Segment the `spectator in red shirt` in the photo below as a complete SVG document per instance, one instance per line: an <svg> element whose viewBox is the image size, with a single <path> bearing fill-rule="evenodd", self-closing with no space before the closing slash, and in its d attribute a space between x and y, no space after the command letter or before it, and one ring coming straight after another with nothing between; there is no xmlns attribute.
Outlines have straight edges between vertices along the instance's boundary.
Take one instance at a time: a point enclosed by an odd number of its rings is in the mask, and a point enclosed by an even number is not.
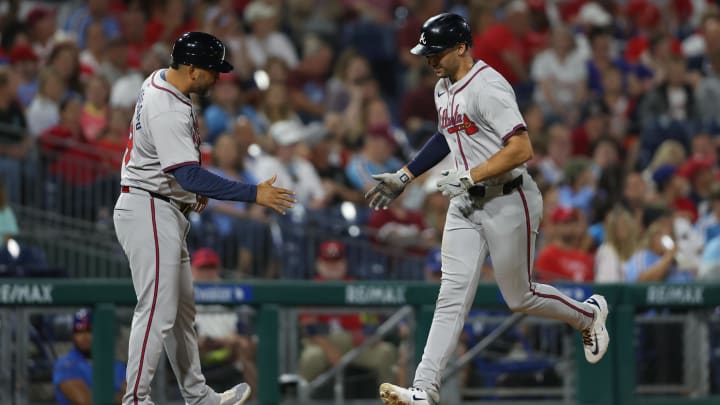
<svg viewBox="0 0 720 405"><path fill-rule="evenodd" d="M528 36L530 29L528 6L522 1L513 1L505 9L505 19L491 26L483 32L475 35L472 52L474 58L483 60L505 77L514 87L528 80L529 73L528 68L531 57Z"/></svg>
<svg viewBox="0 0 720 405"><path fill-rule="evenodd" d="M310 381L339 362L343 355L365 340L367 332L379 323L377 315L365 313L345 314L347 315L306 313L300 315L300 323L303 329L303 346L298 365L298 372L305 380ZM320 244L316 264L316 282L344 281L351 280L347 273L348 268L345 243L335 240L328 240ZM380 381L395 381L394 368L397 356L397 348L387 342L381 341L371 346L361 353L351 364L374 371Z"/></svg>
<svg viewBox="0 0 720 405"><path fill-rule="evenodd" d="M82 108L82 102L76 98L68 98L61 103L60 110L60 122L43 133L40 138L41 151L52 161L50 165L50 173L56 175L68 185L87 185L93 182L97 175L94 165L98 160L98 155L93 151L91 146L83 134L80 119Z"/></svg>
<svg viewBox="0 0 720 405"><path fill-rule="evenodd" d="M195 30L197 24L194 19L186 19L186 8L183 0L163 0L154 2L152 10L152 18L147 24L145 30L145 43L149 45L158 42L170 45L181 35L186 32Z"/></svg>
<svg viewBox="0 0 720 405"><path fill-rule="evenodd" d="M101 158L104 169L108 174L116 174L119 172L129 134L129 124L131 117L131 111L121 108L114 108L110 110L107 127L99 132L94 144L97 151Z"/></svg>
<svg viewBox="0 0 720 405"><path fill-rule="evenodd" d="M429 137L436 131L438 120L438 115L433 103L418 103L417 100L432 99L435 85L437 79L432 69L427 64L421 68L421 76L417 85L409 89L403 95L400 106L400 120L404 127L407 128L410 142L416 148L420 148Z"/></svg>
<svg viewBox="0 0 720 405"><path fill-rule="evenodd" d="M586 238L587 225L580 210L559 206L552 213L549 220L558 227L553 234L553 238L539 253L534 266L538 281L543 282L569 281L574 282L592 282L594 277L594 257L580 248L582 240Z"/></svg>
<svg viewBox="0 0 720 405"><path fill-rule="evenodd" d="M82 109L80 120L83 133L88 140L92 142L97 138L99 133L108 125L109 112L109 108L108 104L110 91L110 84L103 76L97 75L89 78L85 86L85 102Z"/></svg>
<svg viewBox="0 0 720 405"><path fill-rule="evenodd" d="M427 247L433 246L432 238L425 224L422 211L408 209L404 205L404 195L401 195L388 209L373 211L369 219L368 226L374 233L373 239L378 245L399 249L404 249L406 252L417 255L424 255Z"/></svg>

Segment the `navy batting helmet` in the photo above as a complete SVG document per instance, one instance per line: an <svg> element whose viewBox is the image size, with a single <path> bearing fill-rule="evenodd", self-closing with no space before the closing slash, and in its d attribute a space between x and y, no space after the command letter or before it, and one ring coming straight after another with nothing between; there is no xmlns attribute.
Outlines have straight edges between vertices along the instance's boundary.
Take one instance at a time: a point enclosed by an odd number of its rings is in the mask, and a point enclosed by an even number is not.
<svg viewBox="0 0 720 405"><path fill-rule="evenodd" d="M173 64L179 64L190 65L218 72L225 73L233 70L233 66L225 60L226 50L225 46L219 39L212 35L204 32L187 32L178 38L173 46L171 55Z"/></svg>
<svg viewBox="0 0 720 405"><path fill-rule="evenodd" d="M421 28L419 41L417 45L410 50L412 54L423 56L429 56L440 52L461 43L465 43L468 47L472 47L472 37L470 27L467 21L460 15L449 13L443 13L432 17L425 21Z"/></svg>

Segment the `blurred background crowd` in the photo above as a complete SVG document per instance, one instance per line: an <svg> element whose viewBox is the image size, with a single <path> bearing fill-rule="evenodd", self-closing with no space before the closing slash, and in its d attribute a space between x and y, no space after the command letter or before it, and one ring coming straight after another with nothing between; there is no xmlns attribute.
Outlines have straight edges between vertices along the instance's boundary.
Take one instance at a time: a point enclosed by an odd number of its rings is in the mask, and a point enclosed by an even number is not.
<svg viewBox="0 0 720 405"><path fill-rule="evenodd" d="M192 215L188 240L197 281L246 279L383 280L440 280L439 249L448 201L434 186L440 171L450 167L447 162L415 181L388 211L370 212L362 195L375 183L370 175L399 169L436 130L438 118L433 101L434 75L424 59L410 54L424 19L446 10L466 16L474 32L473 56L495 67L514 87L536 153L527 166L543 191L544 213L536 247L535 277L545 282L683 282L720 277L720 6L713 0L141 0L7 1L0 4L0 182L0 274L4 276L41 275L129 277L125 263L116 274L104 271L113 260L125 260L112 234L111 211L119 191L119 172L136 97L146 75L168 66L171 45L180 34L192 30L208 31L225 41L235 71L223 75L208 96L193 98L200 121L203 165L222 177L254 183L278 175L278 185L296 190L299 206L283 218L254 205L214 201L204 213ZM321 373L379 321L362 315L339 317L307 314L299 318L306 343L297 367L308 380ZM214 362L218 353L254 379L254 341L245 337L246 322L204 316L202 307L198 315L204 361ZM380 346L356 363L383 376L407 371L387 368L389 357L404 365L406 351ZM81 272L71 257L87 255L91 246L101 246L105 255ZM492 282L492 258L487 259L482 280ZM332 331L356 331L323 340Z"/></svg>

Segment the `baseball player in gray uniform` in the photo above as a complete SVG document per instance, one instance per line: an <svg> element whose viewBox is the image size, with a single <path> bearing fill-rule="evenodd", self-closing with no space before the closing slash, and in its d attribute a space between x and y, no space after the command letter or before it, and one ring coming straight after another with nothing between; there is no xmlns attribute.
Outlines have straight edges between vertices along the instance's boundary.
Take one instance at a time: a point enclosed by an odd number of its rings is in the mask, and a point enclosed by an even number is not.
<svg viewBox="0 0 720 405"><path fill-rule="evenodd" d="M453 352L476 291L481 269L488 253L492 260L496 280L506 303L512 311L561 320L581 331L586 359L593 364L599 361L607 350L609 338L605 325L608 310L606 299L596 294L583 302L573 300L551 286L532 282L531 274L535 239L541 218L542 194L524 167L533 152L524 121L519 111L512 87L499 73L484 62L470 57L472 38L468 23L459 15L445 13L429 18L422 27L419 42L410 52L425 57L439 78L435 88L435 102L439 117L438 131L426 144L412 161L395 173L386 173L373 176L379 183L366 195L373 209L384 209L401 193L407 184L451 154L456 170L444 172L437 187L451 199L442 241L442 279L429 335L411 389L385 383L380 386L380 398L388 405L425 405L438 403L441 374Z"/></svg>
<svg viewBox="0 0 720 405"><path fill-rule="evenodd" d="M117 237L129 260L134 288L138 300L132 321L127 369L127 387L123 405L152 404L150 386L164 346L186 403L192 405L236 405L245 403L252 389L244 382L223 393L216 393L206 383L201 371L196 333L193 326L195 314L194 296L189 257L186 241L189 224L186 214L191 210L200 211L206 206L208 198L252 202L271 208L282 214L294 205L294 192L272 186L274 177L256 186L222 179L200 167L200 140L196 115L189 97L191 93L204 94L215 84L221 72L229 72L233 68L225 59L225 45L212 35L200 32L191 32L183 35L173 44L171 68L155 71L144 82L137 100L121 171L121 192L114 210L114 221Z"/></svg>

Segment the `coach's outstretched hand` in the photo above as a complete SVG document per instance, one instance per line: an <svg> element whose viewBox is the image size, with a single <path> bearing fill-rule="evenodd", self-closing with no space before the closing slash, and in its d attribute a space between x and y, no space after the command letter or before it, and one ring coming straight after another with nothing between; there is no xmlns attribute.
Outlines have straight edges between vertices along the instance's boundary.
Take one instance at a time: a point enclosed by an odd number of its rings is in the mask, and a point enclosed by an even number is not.
<svg viewBox="0 0 720 405"><path fill-rule="evenodd" d="M263 182L258 184L257 188L256 203L258 204L272 209L283 215L285 215L287 209L293 208L297 200L294 198L295 192L290 190L272 186L278 177L275 174L273 177Z"/></svg>
<svg viewBox="0 0 720 405"><path fill-rule="evenodd" d="M394 173L384 173L371 176L372 178L380 181L379 183L366 193L365 198L369 200L369 206L376 210L383 209L387 209L394 199L398 197L403 191L405 187L411 180L407 173L401 169Z"/></svg>

